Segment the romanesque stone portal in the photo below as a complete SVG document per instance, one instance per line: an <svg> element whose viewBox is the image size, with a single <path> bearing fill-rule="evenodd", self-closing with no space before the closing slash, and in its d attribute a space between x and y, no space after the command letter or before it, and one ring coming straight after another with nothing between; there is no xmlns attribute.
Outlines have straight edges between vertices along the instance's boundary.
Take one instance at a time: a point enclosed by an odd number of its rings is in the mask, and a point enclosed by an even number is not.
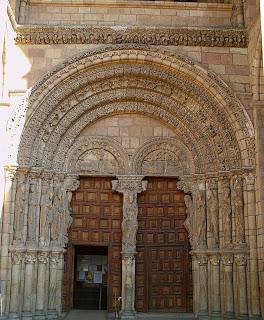
<svg viewBox="0 0 264 320"><path fill-rule="evenodd" d="M11 319L55 319L61 316L63 265L63 256L68 240L68 228L72 225L71 241L80 234L74 232L75 224L82 223L72 212L72 192L78 189L82 176L107 176L106 181L113 180L111 194L123 197L122 216L119 221L122 232L122 245L118 254L122 253L122 319L135 319L135 274L138 221L138 197L146 191L148 176L178 177L178 188L184 191L188 215L185 224L191 244L193 291L193 314L200 319L248 319L261 319L256 247L256 225L254 129L244 108L228 86L213 73L185 58L172 52L141 45L118 45L100 47L80 54L59 65L41 79L14 116L13 123L18 124L18 119L25 117L25 124L19 145L18 166L6 168L6 195L3 219L3 236L1 265L3 282L5 314ZM87 229L82 236L99 238L99 231L92 232L86 224ZM133 129L131 123L135 118L139 127ZM122 126L125 117L127 131ZM86 197L91 196L92 192L88 191Z"/></svg>

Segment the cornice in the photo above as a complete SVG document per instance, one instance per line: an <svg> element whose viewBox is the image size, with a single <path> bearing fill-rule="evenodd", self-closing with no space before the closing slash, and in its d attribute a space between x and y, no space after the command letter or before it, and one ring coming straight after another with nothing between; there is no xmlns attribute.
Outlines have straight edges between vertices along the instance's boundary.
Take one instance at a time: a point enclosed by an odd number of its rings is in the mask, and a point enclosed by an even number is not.
<svg viewBox="0 0 264 320"><path fill-rule="evenodd" d="M151 8L162 9L166 8L173 9L196 10L207 10L228 11L232 11L232 4L214 3L198 3L182 2L160 1L142 1L136 0L131 1L123 0L74 0L76 1L68 0L30 0L29 3L30 6L45 6L49 5L55 7L53 6L65 7L63 6L78 7L91 7L130 8Z"/></svg>
<svg viewBox="0 0 264 320"><path fill-rule="evenodd" d="M17 45L37 45L41 44L45 45L66 44L143 44L169 46L198 46L221 47L237 47L242 48L248 46L248 33L246 29L220 28L182 28L150 27L116 26L112 27L104 26L99 27L91 26L53 26L41 25L37 26L27 25L18 25L16 29L16 35L15 40Z"/></svg>

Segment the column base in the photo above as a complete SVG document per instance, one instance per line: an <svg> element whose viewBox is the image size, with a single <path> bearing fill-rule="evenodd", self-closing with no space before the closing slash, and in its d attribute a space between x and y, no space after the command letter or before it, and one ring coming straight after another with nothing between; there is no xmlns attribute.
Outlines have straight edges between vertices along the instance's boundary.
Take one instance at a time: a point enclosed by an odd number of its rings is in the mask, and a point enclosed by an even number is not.
<svg viewBox="0 0 264 320"><path fill-rule="evenodd" d="M248 314L240 314L239 316L238 314L238 319L241 320L248 320L249 318Z"/></svg>
<svg viewBox="0 0 264 320"><path fill-rule="evenodd" d="M9 313L7 319L13 319L11 320L19 319L20 318L18 313L14 312L10 312L12 313Z"/></svg>
<svg viewBox="0 0 264 320"><path fill-rule="evenodd" d="M124 311L126 312L122 312L121 315L121 320L135 320L136 318L136 313L132 311Z"/></svg>
<svg viewBox="0 0 264 320"><path fill-rule="evenodd" d="M46 320L46 316L44 311L42 310L37 310L34 317L34 320Z"/></svg>
<svg viewBox="0 0 264 320"><path fill-rule="evenodd" d="M204 312L202 311L198 313L198 319L201 320L209 320L209 316L207 312Z"/></svg>
<svg viewBox="0 0 264 320"><path fill-rule="evenodd" d="M252 315L248 318L251 320L262 320L262 316L260 315Z"/></svg>
<svg viewBox="0 0 264 320"><path fill-rule="evenodd" d="M228 312L224 314L224 319L232 319L232 320L236 318L233 312L231 313L232 312Z"/></svg>
<svg viewBox="0 0 264 320"><path fill-rule="evenodd" d="M211 319L220 320L222 320L222 316L220 312L212 312L211 315Z"/></svg>
<svg viewBox="0 0 264 320"><path fill-rule="evenodd" d="M47 319L52 320L58 319L58 312L55 310L48 310L47 315Z"/></svg>
<svg viewBox="0 0 264 320"><path fill-rule="evenodd" d="M22 312L22 316L21 319L24 320L32 320L33 318L33 316L31 312L30 312L24 311L26 312Z"/></svg>

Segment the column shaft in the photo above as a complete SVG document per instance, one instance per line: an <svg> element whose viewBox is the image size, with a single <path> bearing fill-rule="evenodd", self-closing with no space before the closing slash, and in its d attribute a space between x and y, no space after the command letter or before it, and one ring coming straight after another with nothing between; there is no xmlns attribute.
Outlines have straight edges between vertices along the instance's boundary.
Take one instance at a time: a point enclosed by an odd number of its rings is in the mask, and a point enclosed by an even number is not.
<svg viewBox="0 0 264 320"><path fill-rule="evenodd" d="M19 319L20 317L20 307L19 303L20 299L19 298L20 286L20 282L21 266L23 254L22 252L12 252L12 265L11 286L11 293L10 300L9 315L9 319Z"/></svg>
<svg viewBox="0 0 264 320"><path fill-rule="evenodd" d="M214 319L221 319L221 313L220 292L220 268L219 264L220 262L220 258L217 254L216 256L212 256L210 257L211 269L211 284L210 288L211 304L211 317Z"/></svg>
<svg viewBox="0 0 264 320"><path fill-rule="evenodd" d="M233 280L233 256L231 255L224 255L223 257L222 255L222 260L224 267L224 315L226 319L234 319L234 301Z"/></svg>
<svg viewBox="0 0 264 320"><path fill-rule="evenodd" d="M37 285L37 289L36 308L36 312L35 319L40 320L45 320L45 309L46 297L45 292L46 294L46 288L45 284L46 284L45 278L46 274L46 268L48 257L48 253L46 252L41 252L38 257L38 268Z"/></svg>

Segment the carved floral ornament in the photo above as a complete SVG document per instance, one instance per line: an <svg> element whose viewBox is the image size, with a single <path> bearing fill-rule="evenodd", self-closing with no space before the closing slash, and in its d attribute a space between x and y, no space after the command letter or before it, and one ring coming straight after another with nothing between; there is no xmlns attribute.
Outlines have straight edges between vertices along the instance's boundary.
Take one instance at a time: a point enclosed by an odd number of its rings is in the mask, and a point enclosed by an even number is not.
<svg viewBox="0 0 264 320"><path fill-rule="evenodd" d="M72 149L78 138L81 131L87 126L104 117L122 113L138 113L153 117L168 124L175 132L176 136L190 153L197 173L208 171L222 171L241 168L241 166L254 166L254 147L252 143L254 135L252 125L245 111L226 84L215 75L196 65L192 61L174 53L155 48L155 51L147 46L131 45L101 48L87 52L67 60L45 76L32 90L28 105L17 111L17 116L27 112L27 120L21 140L18 158L20 165L40 166L61 171L68 157L67 152ZM116 166L114 157L112 153L104 149L104 155L97 152L97 156L107 160L110 165L110 172ZM151 161L152 157L160 158L160 165L172 156L168 151L165 156L153 150L153 154L146 160ZM243 139L247 146L247 154L242 161L240 143ZM78 151L83 155L82 162L84 168L87 157L92 161L94 154ZM119 59L115 64L102 64L102 62ZM238 131L242 132L243 138L239 140L237 136ZM144 170L148 170L147 165L143 163ZM137 64L137 59L145 62ZM124 97L126 102L119 102ZM187 170L190 168L180 168L180 170ZM120 88L123 80L125 84ZM213 99L217 96L218 100Z"/></svg>
<svg viewBox="0 0 264 320"><path fill-rule="evenodd" d="M248 42L248 35L246 30L228 29L212 29L206 28L200 29L174 28L128 27L122 30L115 30L110 27L85 27L81 26L75 27L43 27L36 26L29 28L20 25L17 29L15 40L17 44L47 44L45 45L56 44L118 44L125 43L130 44L132 43L154 45L180 45L189 46L242 47L246 47Z"/></svg>

